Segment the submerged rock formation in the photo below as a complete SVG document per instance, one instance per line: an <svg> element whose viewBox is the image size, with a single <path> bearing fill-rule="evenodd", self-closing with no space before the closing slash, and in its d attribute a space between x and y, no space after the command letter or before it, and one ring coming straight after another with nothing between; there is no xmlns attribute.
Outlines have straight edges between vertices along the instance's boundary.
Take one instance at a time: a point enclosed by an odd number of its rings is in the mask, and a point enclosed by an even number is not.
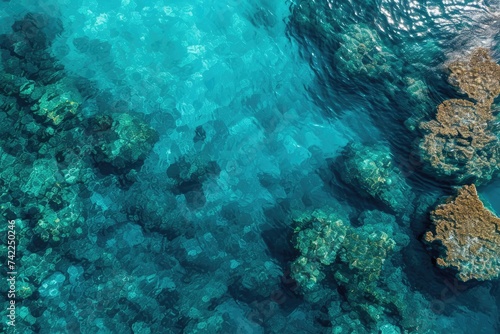
<svg viewBox="0 0 500 334"><path fill-rule="evenodd" d="M94 129L94 136L95 140L94 151L94 160L100 170L104 172L120 173L124 173L134 168L139 168L159 138L158 133L138 117L130 114L115 114L111 120L102 121L103 116L97 116L93 123L98 129Z"/></svg>
<svg viewBox="0 0 500 334"><path fill-rule="evenodd" d="M346 31L339 37L341 47L335 53L334 59L339 69L349 76L364 75L371 79L376 79L384 72L388 72L391 68L389 58L393 59L394 57L386 47L382 43L378 34L367 26L362 24L354 24L347 27Z"/></svg>
<svg viewBox="0 0 500 334"><path fill-rule="evenodd" d="M484 48L477 48L472 54L468 61L455 61L448 66L451 71L450 78L451 83L457 86L479 105L490 106L495 98L500 94L500 65L496 64L490 55L488 50Z"/></svg>
<svg viewBox="0 0 500 334"><path fill-rule="evenodd" d="M322 211L317 210L305 213L294 220L295 226L294 244L301 254L291 265L291 276L297 284L298 290L309 302L319 305L329 305L332 315L331 322L338 332L371 332L377 328L382 328L388 324L387 315L396 316L404 328L410 330L418 327L419 320L415 319L413 306L424 302L421 295L408 293L408 288L404 283L406 279L401 269L396 269L393 265L393 258L399 257L398 252L409 243L409 238L401 230L394 216L378 211L364 211L359 218L360 227L354 227L344 221L341 214ZM338 318L339 311L334 311L341 306L344 311L351 311L349 319Z"/></svg>
<svg viewBox="0 0 500 334"><path fill-rule="evenodd" d="M388 147L381 145L366 146L355 143L349 145L345 148L339 162L339 170L342 180L351 186L362 195L372 197L379 201L395 212L400 213L404 213L413 207L413 203L414 196L400 171L393 162L391 153Z"/></svg>
<svg viewBox="0 0 500 334"><path fill-rule="evenodd" d="M474 279L482 281L497 278L500 274L500 218L497 217L484 206L478 195L474 185L466 185L458 190L457 195L448 199L446 203L437 206L435 210L431 212L431 219L435 227L434 232L428 231L425 235L425 241L431 243L438 242L442 247L442 253L437 259L438 266L444 268L452 267L458 271L457 277L463 282Z"/></svg>
<svg viewBox="0 0 500 334"><path fill-rule="evenodd" d="M299 287L303 293L310 293L317 292L319 288L318 284L325 276L322 268L333 263L336 259L337 253L341 247L346 235L347 227L337 215L320 210L316 210L313 212L304 214L294 220L296 225L295 229L294 242L295 246L301 255L292 263L291 268L292 277L297 281Z"/></svg>
<svg viewBox="0 0 500 334"><path fill-rule="evenodd" d="M438 177L447 177L458 183L463 183L469 180L481 183L490 180L498 169L500 154L498 138L495 134L491 132L489 124L493 119L490 109L465 100L453 99L442 102L438 107L436 119L422 124L419 127L427 133L420 144L420 149L429 169Z"/></svg>
<svg viewBox="0 0 500 334"><path fill-rule="evenodd" d="M438 106L436 119L421 123L420 129L426 134L418 146L422 157L427 164L427 171L437 177L443 177L460 184L471 182L478 184L488 182L498 171L500 167L500 152L499 139L493 131L495 119L491 107L493 100L500 92L500 66L493 61L486 49L480 49L475 50L468 61L457 61L450 64L450 81L466 93L475 103L461 99L446 100Z"/></svg>

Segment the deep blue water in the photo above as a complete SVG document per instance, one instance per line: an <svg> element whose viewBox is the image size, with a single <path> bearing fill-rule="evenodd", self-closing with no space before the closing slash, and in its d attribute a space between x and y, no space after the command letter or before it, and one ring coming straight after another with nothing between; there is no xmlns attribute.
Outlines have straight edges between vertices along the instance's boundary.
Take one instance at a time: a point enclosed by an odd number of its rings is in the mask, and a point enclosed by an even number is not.
<svg viewBox="0 0 500 334"><path fill-rule="evenodd" d="M78 124L63 126L34 125L38 118L20 117L30 109L27 101L3 98L21 111L2 116L1 185L5 236L9 219L16 219L19 238L17 255L18 287L31 291L26 298L17 297L16 331L26 333L499 333L500 293L498 281L459 283L450 272L438 269L420 237L430 227L429 212L442 197L453 194L453 185L424 172L415 147L421 138L410 122L432 117L439 102L464 96L447 82L446 64L477 47L489 48L494 58L499 59L500 6L494 1L438 0L269 1L265 0L175 1L19 0L0 3L0 34L12 34L12 26L30 12L40 16L30 28L50 40L46 50L63 69L58 94L78 101ZM373 224L375 230L392 231L399 246L383 268L384 293L404 300L406 307L387 305L376 322L363 312L332 271L325 279L323 304L298 292L289 276L291 264L299 255L293 244L293 217L300 213L328 207L339 213L349 227ZM378 200L362 194L342 176L342 163L348 143L384 146L400 174L408 205L400 212ZM128 114L157 133L150 149L133 147L131 155L147 152L131 166L129 156L106 160L118 147L111 145L109 151L95 144L108 139L126 146L132 136L150 135L118 127L129 122ZM340 53L351 54L352 38L361 32L378 36L366 44L377 41L376 52L350 68L339 60ZM479 188L480 194L500 215L500 182L496 180ZM2 286L2 332L14 330L7 323L7 284ZM30 74L37 85L44 80L39 64L25 55L20 60L39 67ZM106 137L104 114L110 116L118 129L114 137ZM12 55L3 52L0 70L8 72ZM66 224L55 240L51 236L61 220ZM362 308L379 303L367 297ZM2 271L8 260L2 250ZM26 68L15 75L28 77ZM365 73L358 64L369 64ZM407 324L414 317L416 325Z"/></svg>

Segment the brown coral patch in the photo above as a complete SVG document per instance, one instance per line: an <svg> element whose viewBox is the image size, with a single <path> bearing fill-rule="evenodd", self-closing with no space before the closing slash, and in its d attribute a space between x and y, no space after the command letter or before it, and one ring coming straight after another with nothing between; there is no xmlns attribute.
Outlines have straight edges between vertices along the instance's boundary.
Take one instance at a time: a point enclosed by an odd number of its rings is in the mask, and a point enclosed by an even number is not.
<svg viewBox="0 0 500 334"><path fill-rule="evenodd" d="M493 118L490 109L465 100L452 99L445 101L439 105L436 120L429 121L421 124L420 128L427 132L420 146L432 168L446 175L454 174L459 182L463 182L469 177L488 180L497 168L497 162L500 154L499 150L498 139L489 129L489 123Z"/></svg>
<svg viewBox="0 0 500 334"><path fill-rule="evenodd" d="M459 87L475 102L459 99L446 100L438 106L435 120L421 123L420 127L426 134L419 146L423 159L427 161L432 170L439 177L445 176L450 177L457 183L462 184L473 181L478 184L490 181L500 168L500 147L497 137L494 132L495 120L491 106L495 97L500 94L500 66L493 61L487 49L479 48L474 51L469 59L453 62L449 65L451 83Z"/></svg>
<svg viewBox="0 0 500 334"><path fill-rule="evenodd" d="M472 279L481 280L489 280L500 276L500 220L484 206L477 193L476 187L472 184L463 186L454 197L450 197L445 204L438 205L435 210L431 212L431 219L435 227L435 231L426 233L424 238L429 243L440 242L446 250L445 255L438 258L436 263L441 267L451 267L458 270L457 277L464 282Z"/></svg>
<svg viewBox="0 0 500 334"><path fill-rule="evenodd" d="M448 66L451 71L450 78L451 83L456 85L471 98L477 101L480 105L488 106L492 103L494 98L500 94L500 65L496 64L490 55L488 50L484 48L479 48L474 51L469 59L465 61L455 61Z"/></svg>

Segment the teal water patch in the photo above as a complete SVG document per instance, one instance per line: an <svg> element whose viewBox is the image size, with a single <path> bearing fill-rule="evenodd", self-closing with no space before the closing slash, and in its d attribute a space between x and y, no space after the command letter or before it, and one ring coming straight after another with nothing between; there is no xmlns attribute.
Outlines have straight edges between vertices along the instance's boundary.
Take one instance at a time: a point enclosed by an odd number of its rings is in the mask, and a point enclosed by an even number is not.
<svg viewBox="0 0 500 334"><path fill-rule="evenodd" d="M484 197L489 203L491 208L493 209L495 214L500 217L500 183L499 181L495 181L488 185L481 188L480 191L480 195Z"/></svg>

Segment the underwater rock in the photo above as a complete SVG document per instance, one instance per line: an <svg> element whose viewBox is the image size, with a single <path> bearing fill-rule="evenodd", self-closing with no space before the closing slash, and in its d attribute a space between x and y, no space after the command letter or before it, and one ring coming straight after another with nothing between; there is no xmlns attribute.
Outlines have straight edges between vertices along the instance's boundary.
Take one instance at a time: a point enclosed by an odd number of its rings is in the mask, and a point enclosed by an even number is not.
<svg viewBox="0 0 500 334"><path fill-rule="evenodd" d="M265 261L262 259L249 259L241 266L238 267L242 269L238 273L242 273L241 286L239 292L246 295L259 298L269 298L279 287L280 280L283 276L283 273L280 267L275 263L271 261Z"/></svg>
<svg viewBox="0 0 500 334"><path fill-rule="evenodd" d="M112 116L113 122L109 129L109 120L100 118L95 120L90 123L93 131L95 140L93 157L96 165L103 174L125 174L131 170L139 168L152 149L154 145L159 139L158 133L138 118L129 114L117 114Z"/></svg>
<svg viewBox="0 0 500 334"><path fill-rule="evenodd" d="M352 278L361 279L368 285L377 281L380 276L384 263L390 253L394 250L396 243L388 234L382 231L374 230L367 230L361 229L350 229L347 234L340 253L340 261L347 266L341 265L339 269L335 274L335 278L340 284L345 283L349 283Z"/></svg>
<svg viewBox="0 0 500 334"><path fill-rule="evenodd" d="M3 72L0 75L0 92L8 96L15 96L20 95L21 98L28 96L33 92L35 83L34 81L26 79L27 78L17 76L13 74L10 74Z"/></svg>
<svg viewBox="0 0 500 334"><path fill-rule="evenodd" d="M427 133L419 145L422 157L427 163L427 170L431 172L437 177L444 177L460 184L466 182L471 181L477 184L489 181L498 170L500 161L500 150L498 137L489 130L489 122L493 121L493 117L489 108L477 105L469 101L453 99L444 101L438 108L436 120L422 123L419 127Z"/></svg>
<svg viewBox="0 0 500 334"><path fill-rule="evenodd" d="M348 2L336 0L324 1L312 1L302 0L294 2L291 7L292 11L290 19L290 25L296 32L300 38L306 38L315 43L322 48L328 48L330 52L332 47L338 46L338 36L346 27L354 22L368 22L373 16L373 12L378 10L379 4L374 0L366 0L362 2ZM356 16L356 20L352 19Z"/></svg>
<svg viewBox="0 0 500 334"><path fill-rule="evenodd" d="M382 82L384 78L389 78L392 83L404 75L393 75L394 72L398 73L402 72L401 60L393 54L392 50L385 46L376 28L369 23L373 20L373 11L378 11L379 4L375 1L370 0L358 3L354 2L330 1L298 1L291 6L292 12L289 25L294 36L307 47L311 44L316 45L322 52L322 57L316 57L316 50L310 49L314 63L323 58L325 67L333 67L331 75L338 78L339 84L335 89L343 89L341 85L347 85L357 91L373 84ZM389 84L385 84L381 91L382 95L395 95L394 88ZM398 100L401 93L401 89L397 89L398 93ZM346 89L351 94L353 90ZM356 20L352 20L352 16L356 17ZM366 20L359 19L366 16Z"/></svg>
<svg viewBox="0 0 500 334"><path fill-rule="evenodd" d="M33 101L30 109L33 113L35 120L45 125L55 127L64 126L68 128L67 122L77 116L78 116L78 108L82 101L81 96L73 88L70 82L66 83L64 79L54 84L52 84L41 87L37 93L42 94Z"/></svg>
<svg viewBox="0 0 500 334"><path fill-rule="evenodd" d="M304 38L316 36L312 41L322 41L325 43L330 43L336 31L334 27L335 21L329 14L329 11L321 7L327 4L324 2L319 2L301 1L292 7L292 14L290 18L293 29L297 31L299 36L298 37Z"/></svg>
<svg viewBox="0 0 500 334"><path fill-rule="evenodd" d="M337 289L348 302L342 308L351 310L357 313L360 327L379 328L387 324L391 315L396 315L405 329L412 329L418 327L418 323L413 318L414 311L409 305L422 304L424 300L419 294L409 295L405 292L408 288L405 284L406 279L402 270L393 267L392 262L402 248L409 244L409 238L401 229L394 216L376 210L363 212L358 219L363 225L357 228L344 224L337 213L329 214L318 209L311 213L305 213L295 221L297 226L294 238L295 247L302 253L291 265L291 276L296 282L300 292L308 301L318 304L337 298ZM351 324L347 324L332 316L331 322L343 328L351 328ZM326 277L332 277L334 281L327 282ZM336 288L327 286L336 283Z"/></svg>
<svg viewBox="0 0 500 334"><path fill-rule="evenodd" d="M59 272L55 272L42 283L38 291L42 297L47 298L54 298L60 296L60 291L66 278L63 274Z"/></svg>
<svg viewBox="0 0 500 334"><path fill-rule="evenodd" d="M34 285L26 281L20 281L18 284L17 290L19 298L22 299L26 299L30 297L35 291L35 289Z"/></svg>
<svg viewBox="0 0 500 334"><path fill-rule="evenodd" d="M188 227L189 225L184 216L177 211L177 204L173 195L164 191L161 187L150 189L137 189L133 188L132 194L124 204L126 208L127 218L132 221L140 225L148 232L158 232L165 236L169 241L181 235L185 235L189 234Z"/></svg>
<svg viewBox="0 0 500 334"><path fill-rule="evenodd" d="M33 235L39 237L42 242L53 245L61 243L64 240L71 238L75 240L84 237L82 227L85 221L83 213L84 209L80 201L78 201L77 190L66 188L61 190L56 190L56 193L47 193L48 205L43 211L43 215L36 225L32 227L32 231Z"/></svg>
<svg viewBox="0 0 500 334"><path fill-rule="evenodd" d="M48 50L56 36L63 32L62 21L44 14L32 13L27 13L24 18L14 23L12 27L13 31L11 34L6 34L0 35L0 49L6 50L8 54L4 63L5 72L19 76L24 76L29 79L37 81L43 84L47 84L56 82L64 76L63 67L50 54Z"/></svg>
<svg viewBox="0 0 500 334"><path fill-rule="evenodd" d="M195 130L195 135L193 139L193 140L195 143L200 141L204 141L206 138L206 132L204 128L200 125L201 126L197 126Z"/></svg>
<svg viewBox="0 0 500 334"><path fill-rule="evenodd" d="M465 61L453 61L448 67L451 72L449 77L450 83L457 86L479 105L484 106L490 106L495 98L500 94L500 66L491 57L488 50L484 48L479 48L474 50L469 59Z"/></svg>
<svg viewBox="0 0 500 334"><path fill-rule="evenodd" d="M0 166L3 170L0 174L0 182L6 182L10 186L2 193L9 204L1 208L0 212L11 209L15 212L15 216L23 219L23 227L18 233L21 238L19 242L19 247L26 247L33 251L45 250L47 246L58 244L71 237L76 238L81 238L83 232L82 228L84 219L83 212L84 208L79 198L81 190L78 184L70 184L64 181L64 177L58 167L57 162L53 159L37 159L31 164L27 164L30 158L26 153L16 158L10 156L0 150ZM17 164L18 168L11 168Z"/></svg>
<svg viewBox="0 0 500 334"><path fill-rule="evenodd" d="M111 46L108 42L95 39L90 39L86 37L78 37L73 40L73 44L78 52L83 53L87 53L96 60L100 60L104 59L110 55L111 50Z"/></svg>
<svg viewBox="0 0 500 334"><path fill-rule="evenodd" d="M454 99L446 100L438 106L435 120L420 123L420 128L425 134L418 147L423 160L427 163L425 169L429 173L438 178L445 178L452 182L460 184L469 183L481 184L490 181L500 168L500 155L499 138L494 132L495 119L491 106L493 100L500 92L500 66L493 62L486 49L481 48L474 51L469 60L452 62L449 66L451 71L450 81L457 85L473 99L478 103L460 99Z"/></svg>
<svg viewBox="0 0 500 334"><path fill-rule="evenodd" d="M446 203L438 205L431 213L431 219L434 225L433 231L428 231L425 235L424 240L429 243L436 243L440 246L441 254L437 259L437 266L444 268L452 268L458 271L457 278L464 282L474 279L481 281L497 278L500 274L500 219L487 209L479 198L475 185L464 185L458 190L457 195L447 199Z"/></svg>
<svg viewBox="0 0 500 334"><path fill-rule="evenodd" d="M336 66L348 76L364 75L371 79L376 79L380 77L381 73L390 71L390 63L387 59L395 57L383 46L379 36L375 31L362 24L354 24L347 27L339 37L340 47L335 53L334 58Z"/></svg>
<svg viewBox="0 0 500 334"><path fill-rule="evenodd" d="M406 96L402 97L399 88L393 92L394 99L406 110L411 110L412 114L404 123L406 129L412 132L418 129L418 125L435 105L430 96L430 89L423 79L415 75L415 77L411 76L407 76L403 79L404 89Z"/></svg>
<svg viewBox="0 0 500 334"><path fill-rule="evenodd" d="M334 213L328 214L324 211L316 210L311 214L305 214L293 220L296 224L294 240L295 247L299 250L302 255L308 258L319 262L325 265L329 265L334 262L338 251L339 250L346 235L346 227L342 221Z"/></svg>
<svg viewBox="0 0 500 334"><path fill-rule="evenodd" d="M85 178L90 170L83 165L81 159L77 157L74 161L66 157L65 168L61 164L61 155L56 155L57 151L67 153L69 142L64 134L78 134L77 131L67 131L75 124L68 119L78 119L72 112L61 106L67 104L66 98L71 94L70 90L65 90L63 85L53 89L55 85L41 86L47 89L45 97L34 102L31 107L43 105L52 110L44 116L37 116L29 110L30 104L27 98L21 107L17 106L16 114L9 115L16 125L9 128L11 132L16 134L16 141L21 144L26 143L29 148L21 150L14 148L8 151L0 150L1 182L5 182L9 185L4 194L15 213L15 217L25 217L28 226L19 245L33 251L45 250L50 245L59 244L64 240L71 237L80 238L83 232L80 228L83 222L83 206L79 198L81 191L79 182ZM55 117L51 120L45 116L51 114ZM27 210L38 213L31 215Z"/></svg>
<svg viewBox="0 0 500 334"><path fill-rule="evenodd" d="M40 48L46 48L50 46L55 38L63 31L62 20L55 18L43 13L34 13L30 12L25 15L23 19L16 21L12 26L12 30L16 33L20 35L32 45L38 46Z"/></svg>
<svg viewBox="0 0 500 334"><path fill-rule="evenodd" d="M373 197L395 212L400 213L411 212L413 205L414 194L412 193L401 172L394 164L388 147L381 145L366 146L358 143L348 144L337 161L339 168L339 172L343 181L351 186L362 195Z"/></svg>
<svg viewBox="0 0 500 334"><path fill-rule="evenodd" d="M346 237L347 227L335 213L321 210L316 210L311 213L305 213L293 220L296 225L293 241L296 249L298 249L301 255L291 264L291 277L297 282L299 287L306 293L313 292L319 288L318 284L325 276L323 266L332 264L335 260L345 238Z"/></svg>
<svg viewBox="0 0 500 334"><path fill-rule="evenodd" d="M45 196L46 192L51 190L52 188L56 186L57 181L55 177L58 171L57 164L51 159L37 159L29 172L29 176L26 180L22 182L21 190L30 196L39 197Z"/></svg>
<svg viewBox="0 0 500 334"><path fill-rule="evenodd" d="M40 285L47 277L55 272L56 265L61 259L61 255L56 252L54 252L52 248L47 248L44 252L36 253L30 253L26 250L26 254L21 258L20 262L22 266L26 269L21 275L21 277L32 283L35 287Z"/></svg>
<svg viewBox="0 0 500 334"><path fill-rule="evenodd" d="M398 225L394 216L378 211L378 210L363 212L358 219L364 224L360 227L349 229L339 254L339 260L331 266L331 270L336 282L344 293L350 307L359 314L359 319L369 327L379 328L388 323L388 315L396 316L401 326L408 330L418 327L418 322L414 316L416 306L422 303L424 299L418 294L410 294L406 292L409 288L405 284L406 278L401 269L393 265L394 260L400 256L398 252L409 244L409 238Z"/></svg>

